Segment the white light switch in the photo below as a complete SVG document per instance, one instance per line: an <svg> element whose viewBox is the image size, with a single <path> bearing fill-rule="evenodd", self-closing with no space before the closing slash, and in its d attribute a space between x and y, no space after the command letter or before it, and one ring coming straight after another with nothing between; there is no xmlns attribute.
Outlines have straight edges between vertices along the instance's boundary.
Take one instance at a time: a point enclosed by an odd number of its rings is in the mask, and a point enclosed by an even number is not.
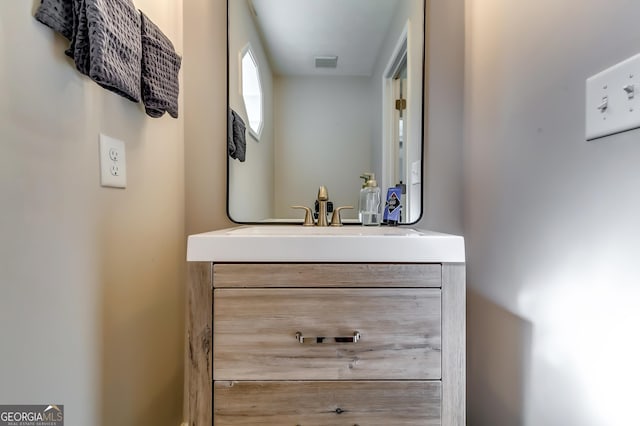
<svg viewBox="0 0 640 426"><path fill-rule="evenodd" d="M101 178L101 185L107 187L126 188L126 164L125 145L123 141L101 134L100 137L100 156Z"/></svg>
<svg viewBox="0 0 640 426"><path fill-rule="evenodd" d="M411 173L410 184L413 185L421 183L421 162L422 161L418 160L411 163Z"/></svg>
<svg viewBox="0 0 640 426"><path fill-rule="evenodd" d="M586 80L586 139L590 140L614 134L633 129L640 128L640 53L591 77Z"/></svg>

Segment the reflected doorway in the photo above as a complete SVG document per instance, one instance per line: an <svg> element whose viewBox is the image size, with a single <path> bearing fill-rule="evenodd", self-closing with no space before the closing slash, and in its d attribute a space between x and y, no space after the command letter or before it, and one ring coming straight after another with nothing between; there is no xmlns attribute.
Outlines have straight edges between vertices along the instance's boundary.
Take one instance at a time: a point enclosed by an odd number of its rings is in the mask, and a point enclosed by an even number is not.
<svg viewBox="0 0 640 426"><path fill-rule="evenodd" d="M383 78L383 151L383 171L382 181L383 197L386 197L386 188L399 186L402 190L401 203L402 207L401 222L405 223L417 220L417 217L412 218L411 197L407 197L411 157L408 150L410 138L408 134L410 128L408 107L410 94L408 76L408 30L409 24L407 23L388 62ZM419 200L413 202L419 203Z"/></svg>

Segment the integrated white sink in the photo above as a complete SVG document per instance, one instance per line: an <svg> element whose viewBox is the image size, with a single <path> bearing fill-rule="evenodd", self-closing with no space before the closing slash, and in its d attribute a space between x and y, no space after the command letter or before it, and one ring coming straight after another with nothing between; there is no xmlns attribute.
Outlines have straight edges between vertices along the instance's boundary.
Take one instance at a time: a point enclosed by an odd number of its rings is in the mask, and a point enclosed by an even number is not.
<svg viewBox="0 0 640 426"><path fill-rule="evenodd" d="M299 225L258 225L231 228L188 236L187 261L228 262L461 262L465 261L463 237L459 236L405 227L370 227L354 226L332 227L306 227Z"/></svg>
<svg viewBox="0 0 640 426"><path fill-rule="evenodd" d="M314 235L321 236L369 236L373 235L408 236L414 236L421 235L423 231L419 231L410 228L371 226L357 226L327 227L292 225L288 226L284 225L276 226L264 226L245 226L226 230L226 234L241 236L239 235L260 236L281 236L286 235L294 238L304 236Z"/></svg>

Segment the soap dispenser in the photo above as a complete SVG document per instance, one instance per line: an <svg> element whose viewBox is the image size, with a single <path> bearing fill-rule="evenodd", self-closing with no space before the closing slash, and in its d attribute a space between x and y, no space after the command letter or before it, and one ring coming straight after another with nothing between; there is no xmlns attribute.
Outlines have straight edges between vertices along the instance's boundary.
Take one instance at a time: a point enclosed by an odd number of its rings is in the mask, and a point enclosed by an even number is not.
<svg viewBox="0 0 640 426"><path fill-rule="evenodd" d="M365 180L360 192L359 203L359 219L363 226L375 226L380 225L380 209L381 193L376 181L374 173L365 173L359 177Z"/></svg>

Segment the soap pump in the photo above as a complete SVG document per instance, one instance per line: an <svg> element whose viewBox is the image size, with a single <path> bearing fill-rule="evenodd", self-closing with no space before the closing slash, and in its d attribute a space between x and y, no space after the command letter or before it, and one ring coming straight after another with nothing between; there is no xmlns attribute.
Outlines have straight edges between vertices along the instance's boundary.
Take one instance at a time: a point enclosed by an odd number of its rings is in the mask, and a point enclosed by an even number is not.
<svg viewBox="0 0 640 426"><path fill-rule="evenodd" d="M359 203L359 219L363 226L375 226L380 225L380 208L381 194L373 173L364 173L359 177L365 180L360 192Z"/></svg>

